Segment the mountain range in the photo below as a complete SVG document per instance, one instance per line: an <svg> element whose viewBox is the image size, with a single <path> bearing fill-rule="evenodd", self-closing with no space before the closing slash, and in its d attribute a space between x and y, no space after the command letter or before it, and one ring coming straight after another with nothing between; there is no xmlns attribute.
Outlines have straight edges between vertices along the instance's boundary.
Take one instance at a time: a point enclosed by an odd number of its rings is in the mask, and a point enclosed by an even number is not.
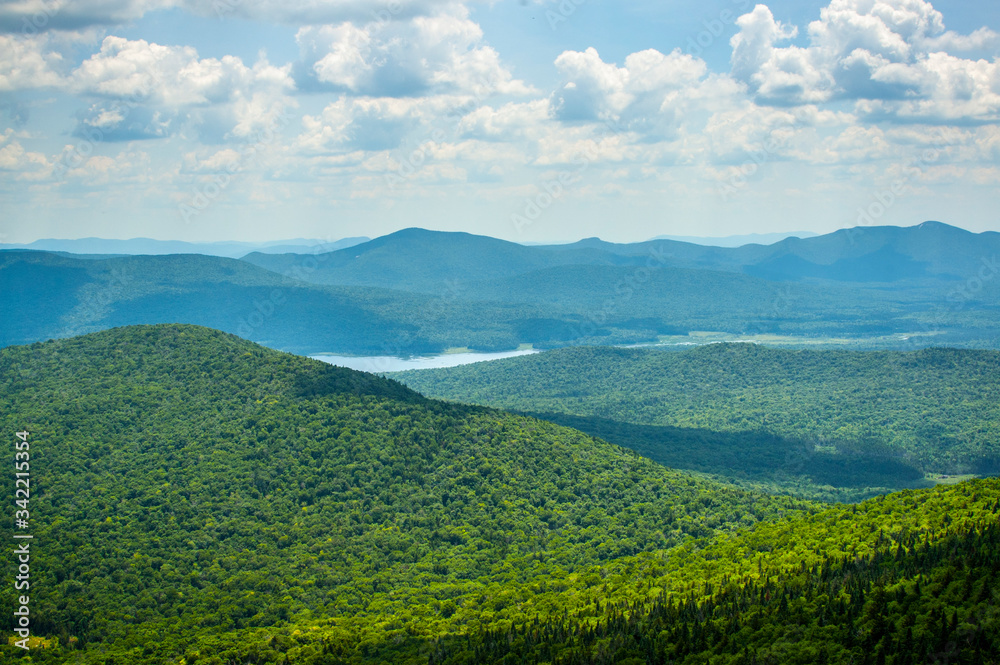
<svg viewBox="0 0 1000 665"><path fill-rule="evenodd" d="M531 344L541 348L580 344L636 344L697 331L800 337L844 337L860 341L886 337L877 344L996 346L995 319L1000 308L997 275L1000 233L975 234L935 222L912 227L863 227L811 238L788 238L774 244L724 248L665 240L623 245L588 239L567 245L529 247L483 236L409 229L331 252L267 254L254 251L241 259L187 254L115 257L73 256L26 250L0 251L0 301L8 311L32 311L32 315L0 323L0 344L17 344L131 324L185 322L216 327L277 348L307 353L328 352L395 355L438 352L451 347L496 351Z"/></svg>

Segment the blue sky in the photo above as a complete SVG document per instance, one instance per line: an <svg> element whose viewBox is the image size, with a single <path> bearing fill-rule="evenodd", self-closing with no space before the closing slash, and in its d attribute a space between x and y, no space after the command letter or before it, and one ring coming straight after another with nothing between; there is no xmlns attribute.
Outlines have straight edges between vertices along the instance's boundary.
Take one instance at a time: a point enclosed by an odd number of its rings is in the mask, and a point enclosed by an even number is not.
<svg viewBox="0 0 1000 665"><path fill-rule="evenodd" d="M0 242L26 242L45 237L146 237L197 241L376 236L410 226L479 233L519 241L564 241L593 236L624 243L662 235L721 235L798 230L824 232L862 224L913 225L932 218L976 231L1000 230L997 193L1000 189L1000 4L951 0L833 0L821 2L718 0L613 3L601 0L313 0L301 3L257 0L1 0L0 13Z"/></svg>

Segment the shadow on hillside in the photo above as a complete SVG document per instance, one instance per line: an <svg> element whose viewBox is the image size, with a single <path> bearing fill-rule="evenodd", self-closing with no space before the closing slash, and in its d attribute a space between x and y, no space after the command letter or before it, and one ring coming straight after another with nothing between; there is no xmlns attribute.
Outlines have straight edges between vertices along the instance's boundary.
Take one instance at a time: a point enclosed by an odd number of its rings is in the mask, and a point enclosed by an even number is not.
<svg viewBox="0 0 1000 665"><path fill-rule="evenodd" d="M811 442L786 438L765 432L719 432L702 429L640 425L595 417L584 417L550 413L524 413L531 416L574 428L632 450L668 467L719 475L742 480L785 482L794 478L808 479L814 485L848 489L877 488L904 489L930 486L921 470L909 464L899 455L878 444L841 443L820 447Z"/></svg>

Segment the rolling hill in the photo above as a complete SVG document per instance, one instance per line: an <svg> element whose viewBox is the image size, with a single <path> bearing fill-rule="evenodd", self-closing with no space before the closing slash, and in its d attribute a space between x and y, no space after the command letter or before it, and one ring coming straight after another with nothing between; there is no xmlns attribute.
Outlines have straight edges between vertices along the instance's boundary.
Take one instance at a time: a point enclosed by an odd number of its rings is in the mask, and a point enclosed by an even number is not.
<svg viewBox="0 0 1000 665"><path fill-rule="evenodd" d="M30 431L32 574L33 632L67 647L58 660L39 649L34 662L60 662L71 654L87 662L158 663L256 650L266 654L301 630L362 649L386 649L415 628L429 636L455 622L505 611L500 598L507 587L561 588L561 580L583 568L757 523L761 519L814 509L804 502L749 493L691 479L622 449L567 428L495 411L431 401L393 381L266 349L224 333L191 326L130 327L0 351L0 423L5 432ZM5 578L1 601L10 606L13 584ZM2 487L13 497L13 475L5 474Z"/></svg>
<svg viewBox="0 0 1000 665"><path fill-rule="evenodd" d="M946 653L974 662L997 662L997 541L1000 481L990 480L882 497L856 506L829 507L748 492L693 479L577 431L502 412L429 400L393 381L266 349L227 334L192 326L134 326L0 351L0 426L7 432L27 431L30 452L31 613L35 663L218 665L227 662L266 664L548 662L658 662L683 658L732 662L806 662L822 650L836 663ZM0 589L3 604L12 606L13 568ZM0 662L22 662L20 651L0 650ZM5 473L0 484L13 497L14 475Z"/></svg>
<svg viewBox="0 0 1000 665"><path fill-rule="evenodd" d="M1000 352L927 348L916 352L784 350L749 344L714 344L686 351L601 348L566 348L533 355L453 368L410 371L391 375L426 395L530 413L565 424L628 447L672 467L717 474L733 480L757 483L767 480L788 491L829 498L856 498L887 490L918 486L926 472L1000 474Z"/></svg>
<svg viewBox="0 0 1000 665"><path fill-rule="evenodd" d="M909 344L917 343L913 333L941 335L936 343L995 347L998 342L994 321L1000 310L1000 291L993 279L1000 271L995 258L1000 252L1000 233L975 234L934 221L911 227L862 227L809 238L787 238L771 245L748 244L737 248L713 247L663 239L631 244L614 244L591 238L567 245L525 246L481 236L408 229L344 250L322 255L321 264L302 279L323 284L366 285L447 297L451 302L498 302L545 306L547 315L515 326L517 341L550 347L584 343L617 344L655 340L659 335L702 330L822 337L907 335ZM243 260L281 273L303 259L299 256L251 254Z"/></svg>
<svg viewBox="0 0 1000 665"><path fill-rule="evenodd" d="M419 294L364 287L317 286L234 259L196 255L139 256L91 259L28 251L0 251L0 305L6 311L23 313L0 320L0 346L67 337L124 325L167 323L186 323L214 327L275 348L302 353L332 352L400 355L441 352L449 347L470 346L486 350L517 348L516 322L541 316L541 309L505 303L467 303Z"/></svg>

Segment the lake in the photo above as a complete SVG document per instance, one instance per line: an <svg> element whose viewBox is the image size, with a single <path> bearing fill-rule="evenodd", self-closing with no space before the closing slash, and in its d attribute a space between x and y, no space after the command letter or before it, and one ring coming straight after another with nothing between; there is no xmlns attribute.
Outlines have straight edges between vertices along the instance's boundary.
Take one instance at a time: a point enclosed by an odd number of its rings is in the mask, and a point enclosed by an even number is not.
<svg viewBox="0 0 1000 665"><path fill-rule="evenodd" d="M537 350L528 349L506 352L488 353L466 352L441 354L433 356L419 356L404 358L389 356L347 356L324 354L309 357L332 364L366 372L378 373L408 370L452 367L479 362L539 353Z"/></svg>

